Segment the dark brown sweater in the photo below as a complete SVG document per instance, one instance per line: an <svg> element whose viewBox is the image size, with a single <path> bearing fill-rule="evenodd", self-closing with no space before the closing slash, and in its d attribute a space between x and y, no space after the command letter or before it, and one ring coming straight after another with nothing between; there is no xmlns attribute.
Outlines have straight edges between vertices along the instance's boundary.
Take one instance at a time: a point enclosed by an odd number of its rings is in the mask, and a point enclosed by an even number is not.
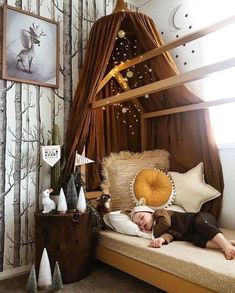
<svg viewBox="0 0 235 293"><path fill-rule="evenodd" d="M154 219L154 223L153 232L155 238L163 237L167 243L171 242L172 240L176 240L191 241L194 233L194 222L195 218L199 213L190 213L188 212L184 213L166 210L156 210L153 215Z"/></svg>

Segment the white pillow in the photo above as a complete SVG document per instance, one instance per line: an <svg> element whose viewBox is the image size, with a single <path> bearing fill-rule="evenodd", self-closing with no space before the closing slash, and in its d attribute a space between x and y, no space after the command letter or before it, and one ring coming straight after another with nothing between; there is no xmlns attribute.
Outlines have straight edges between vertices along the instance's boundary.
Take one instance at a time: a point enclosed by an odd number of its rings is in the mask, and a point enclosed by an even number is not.
<svg viewBox="0 0 235 293"><path fill-rule="evenodd" d="M202 161L195 167L185 173L173 172L169 172L169 174L173 180L175 184L176 192L176 196L174 204L181 206L188 212L199 212L201 208L204 203L213 199L221 195L220 192L211 186L205 183L204 178L204 170Z"/></svg>
<svg viewBox="0 0 235 293"><path fill-rule="evenodd" d="M136 236L149 239L152 239L152 234L150 233L145 233L140 230L139 226L132 221L128 215L121 213L121 211L114 211L116 212L111 212L104 215L103 219L106 225L110 227L112 229L119 233L132 236Z"/></svg>

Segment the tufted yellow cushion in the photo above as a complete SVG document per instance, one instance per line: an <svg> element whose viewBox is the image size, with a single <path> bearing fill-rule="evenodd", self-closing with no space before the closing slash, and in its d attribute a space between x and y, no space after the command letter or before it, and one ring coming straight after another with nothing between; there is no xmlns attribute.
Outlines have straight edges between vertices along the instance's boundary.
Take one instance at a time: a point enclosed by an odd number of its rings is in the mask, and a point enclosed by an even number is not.
<svg viewBox="0 0 235 293"><path fill-rule="evenodd" d="M171 204L174 199L175 193L174 185L171 180L169 176L162 171L154 169L144 169L137 174L133 181L132 186L132 193L134 201L137 203L139 202L140 198L144 197L147 205L153 207L158 208L162 208L166 207Z"/></svg>

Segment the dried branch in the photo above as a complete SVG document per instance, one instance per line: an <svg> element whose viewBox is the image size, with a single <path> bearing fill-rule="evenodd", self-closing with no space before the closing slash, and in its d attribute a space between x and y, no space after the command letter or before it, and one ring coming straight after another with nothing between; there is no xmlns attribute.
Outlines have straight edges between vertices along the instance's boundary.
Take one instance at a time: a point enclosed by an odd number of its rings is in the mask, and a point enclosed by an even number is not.
<svg viewBox="0 0 235 293"><path fill-rule="evenodd" d="M45 128L45 127L42 123L40 129L38 129L35 125L33 131L31 128L29 132L28 130L24 128L23 130L29 137L29 139L26 139L24 134L22 132L22 142L33 143L39 143L40 145L44 145L45 141L44 137L43 132ZM37 138L38 136L37 137L38 131L40 134L40 139Z"/></svg>
<svg viewBox="0 0 235 293"><path fill-rule="evenodd" d="M23 241L22 236L19 244L20 246L30 245L35 243L35 240L33 240L26 242ZM11 245L8 247L13 248L14 248L15 245L19 243L16 243L9 234L7 231L6 234L7 237L13 245L13 246Z"/></svg>
<svg viewBox="0 0 235 293"><path fill-rule="evenodd" d="M11 83L8 87L1 89L0 88L0 92L1 96L2 94L6 94L6 92L10 90L13 86L15 83L16 82L11 82Z"/></svg>
<svg viewBox="0 0 235 293"><path fill-rule="evenodd" d="M59 70L63 76L65 76L64 71L64 70L60 64L59 66Z"/></svg>
<svg viewBox="0 0 235 293"><path fill-rule="evenodd" d="M74 58L77 54L79 52L78 41L78 35L76 32L75 38L73 43L74 51L74 52L71 57Z"/></svg>
<svg viewBox="0 0 235 293"><path fill-rule="evenodd" d="M64 100L64 97L60 96L58 92L58 90L54 89L53 90L54 94L59 98L63 100Z"/></svg>
<svg viewBox="0 0 235 293"><path fill-rule="evenodd" d="M14 267L14 262L13 264L10 260L10 254L8 250L8 256L5 257L5 262L6 264Z"/></svg>
<svg viewBox="0 0 235 293"><path fill-rule="evenodd" d="M59 116L59 112L62 110L62 106L59 102L57 105L57 107L56 111L54 115L55 117Z"/></svg>
<svg viewBox="0 0 235 293"><path fill-rule="evenodd" d="M55 0L52 0L53 5L55 6L57 10L61 12L63 15L64 11L63 10L59 8L58 0L56 0L56 2L55 4Z"/></svg>
<svg viewBox="0 0 235 293"><path fill-rule="evenodd" d="M20 214L20 217L22 217L29 208L34 206L34 204L32 203L30 203L30 198L26 204L23 202L22 205L23 210L22 211Z"/></svg>

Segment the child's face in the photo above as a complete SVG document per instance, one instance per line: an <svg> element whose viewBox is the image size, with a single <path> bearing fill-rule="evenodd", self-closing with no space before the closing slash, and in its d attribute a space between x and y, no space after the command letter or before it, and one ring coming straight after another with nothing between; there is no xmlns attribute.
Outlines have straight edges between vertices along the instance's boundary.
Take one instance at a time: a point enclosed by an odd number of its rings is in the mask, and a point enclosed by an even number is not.
<svg viewBox="0 0 235 293"><path fill-rule="evenodd" d="M134 223L135 223L139 226L142 231L151 231L153 224L153 218L152 213L146 212L139 212L135 213L132 219Z"/></svg>

